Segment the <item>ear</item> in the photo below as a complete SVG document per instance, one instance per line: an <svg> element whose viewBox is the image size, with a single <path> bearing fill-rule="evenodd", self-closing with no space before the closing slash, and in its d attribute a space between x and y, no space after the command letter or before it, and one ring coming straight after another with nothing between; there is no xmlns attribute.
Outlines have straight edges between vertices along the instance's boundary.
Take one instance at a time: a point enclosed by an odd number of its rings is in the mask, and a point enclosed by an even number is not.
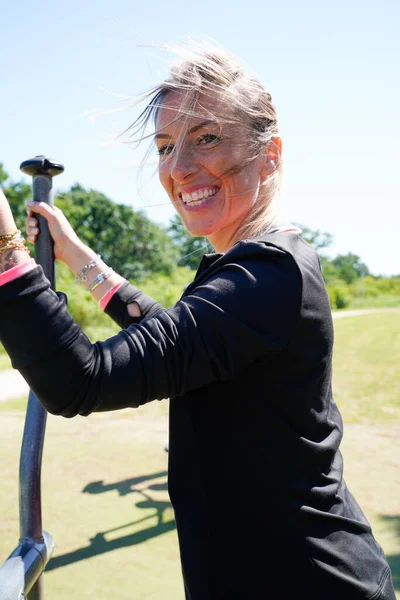
<svg viewBox="0 0 400 600"><path fill-rule="evenodd" d="M268 145L266 146L264 167L263 170L266 175L269 176L278 168L281 159L282 147L282 141L280 137L277 136L272 138Z"/></svg>

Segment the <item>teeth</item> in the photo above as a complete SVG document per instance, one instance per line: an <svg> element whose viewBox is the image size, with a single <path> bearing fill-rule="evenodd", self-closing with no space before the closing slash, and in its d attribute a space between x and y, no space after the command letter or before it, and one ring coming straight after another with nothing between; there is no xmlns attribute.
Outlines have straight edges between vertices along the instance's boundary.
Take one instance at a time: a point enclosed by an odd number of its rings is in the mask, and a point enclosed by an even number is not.
<svg viewBox="0 0 400 600"><path fill-rule="evenodd" d="M190 204L192 206L199 205L203 203L203 201L201 200L197 201L191 201L186 204Z"/></svg>
<svg viewBox="0 0 400 600"><path fill-rule="evenodd" d="M211 196L215 195L218 190L217 186L211 188L207 188L193 192L189 194L181 194L182 199L185 203L189 203L192 205L196 205L201 204L202 200L203 200Z"/></svg>

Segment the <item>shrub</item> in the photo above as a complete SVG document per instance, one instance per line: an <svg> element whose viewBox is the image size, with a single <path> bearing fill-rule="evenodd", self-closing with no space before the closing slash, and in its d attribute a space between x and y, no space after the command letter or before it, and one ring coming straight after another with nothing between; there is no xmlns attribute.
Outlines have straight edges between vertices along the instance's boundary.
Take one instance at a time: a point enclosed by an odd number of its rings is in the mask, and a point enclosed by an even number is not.
<svg viewBox="0 0 400 600"><path fill-rule="evenodd" d="M335 283L327 285L327 289L331 307L333 309L343 309L349 306L352 298L349 286L344 282L337 280Z"/></svg>
<svg viewBox="0 0 400 600"><path fill-rule="evenodd" d="M163 307L167 308L172 306L178 301L187 285L193 281L196 272L185 267L178 267L170 276L160 275L156 274L142 281L138 285L139 288L159 302Z"/></svg>

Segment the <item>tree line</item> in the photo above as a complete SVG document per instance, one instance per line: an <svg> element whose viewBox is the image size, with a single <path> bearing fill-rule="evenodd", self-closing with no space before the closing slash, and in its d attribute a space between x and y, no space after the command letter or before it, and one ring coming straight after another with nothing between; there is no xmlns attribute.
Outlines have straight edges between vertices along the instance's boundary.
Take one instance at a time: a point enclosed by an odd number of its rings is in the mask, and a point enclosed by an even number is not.
<svg viewBox="0 0 400 600"><path fill-rule="evenodd" d="M159 281L162 287L184 279L186 269L188 282L192 279L203 254L213 251L206 238L191 236L184 227L178 215L173 218L168 226L161 226L148 219L142 212L133 210L130 206L116 203L99 191L86 189L76 182L68 191L57 194L55 201L70 221L78 236L124 277L137 283L147 282L152 288L151 279ZM333 239L331 234L299 225L302 230L302 236L319 252L323 275L333 308L355 307L359 305L400 306L400 275L392 277L374 277L360 257L352 253L341 254L329 259L325 252L332 243ZM19 228L24 232L26 214L25 201L31 198L31 186L23 181L12 181L0 162L0 186L8 198ZM167 298L173 303L173 294ZM153 290L153 295L157 296L157 290Z"/></svg>

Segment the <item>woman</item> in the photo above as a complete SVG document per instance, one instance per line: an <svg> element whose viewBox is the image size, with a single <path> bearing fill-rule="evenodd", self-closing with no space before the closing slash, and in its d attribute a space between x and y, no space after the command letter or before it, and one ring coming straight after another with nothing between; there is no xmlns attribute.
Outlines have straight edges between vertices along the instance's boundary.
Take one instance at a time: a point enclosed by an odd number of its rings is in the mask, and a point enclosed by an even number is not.
<svg viewBox="0 0 400 600"><path fill-rule="evenodd" d="M169 489L176 516L186 594L191 600L265 598L323 600L394 599L389 568L363 514L343 481L340 448L342 421L331 392L333 329L329 304L316 254L290 225L279 223L277 206L282 162L276 115L270 95L227 54L219 52L198 52L172 67L170 78L152 91L149 105L132 129L136 131L154 116L160 180L190 233L207 236L216 252L203 258L195 278L176 305L167 310L115 274L76 237L60 210L29 203L28 236L33 242L38 232L35 212L48 219L57 258L66 263L111 316L125 329L108 341L92 345L68 314L64 298L52 292L39 267L33 266L14 231L15 225L5 198L1 200L0 233L6 239L0 252L3 284L0 288L1 339L13 361L50 412L68 417L138 405L171 396L170 420ZM31 322L41 329L39 341Z"/></svg>

